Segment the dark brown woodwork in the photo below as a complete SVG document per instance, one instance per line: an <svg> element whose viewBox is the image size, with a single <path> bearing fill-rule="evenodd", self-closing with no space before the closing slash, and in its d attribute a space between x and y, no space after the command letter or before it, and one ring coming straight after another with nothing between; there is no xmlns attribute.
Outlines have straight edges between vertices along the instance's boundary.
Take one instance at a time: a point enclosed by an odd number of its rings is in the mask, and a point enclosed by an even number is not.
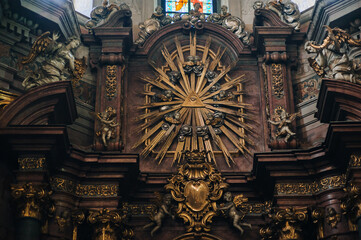
<svg viewBox="0 0 361 240"><path fill-rule="evenodd" d="M315 116L323 123L328 123L332 121L361 121L361 111L360 107L361 101L361 85L341 80L323 79L318 99L317 106L318 111Z"/></svg>
<svg viewBox="0 0 361 240"><path fill-rule="evenodd" d="M77 117L77 113L71 83L70 81L59 81L35 88L18 98L8 106L6 107L4 111L0 113L0 127L4 127L14 125L39 125L62 124L72 124Z"/></svg>

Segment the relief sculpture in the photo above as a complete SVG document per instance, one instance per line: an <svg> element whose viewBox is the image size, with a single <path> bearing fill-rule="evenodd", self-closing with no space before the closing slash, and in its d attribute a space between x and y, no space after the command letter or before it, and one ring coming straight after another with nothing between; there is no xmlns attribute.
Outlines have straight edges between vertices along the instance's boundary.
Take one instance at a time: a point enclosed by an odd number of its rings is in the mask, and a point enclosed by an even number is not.
<svg viewBox="0 0 361 240"><path fill-rule="evenodd" d="M310 65L319 76L321 77L334 78L332 79L351 81L349 82L361 84L361 64L351 57L349 55L351 47L361 47L361 40L355 40L345 31L339 28L330 28L329 26L325 26L328 34L321 45L317 45L315 42L311 41L306 42L305 47L306 52L317 55L308 59Z"/></svg>
<svg viewBox="0 0 361 240"><path fill-rule="evenodd" d="M24 57L22 63L23 65L27 65L31 63L35 65L35 70L29 70L29 71L22 84L26 90L49 83L55 82L68 79L69 76L73 76L72 78L79 80L83 76L85 67L85 57L81 60L75 59L73 51L80 46L80 41L78 38L74 37L69 38L65 43L58 42L59 35L55 34L50 37L50 32L46 32L36 39L28 56Z"/></svg>

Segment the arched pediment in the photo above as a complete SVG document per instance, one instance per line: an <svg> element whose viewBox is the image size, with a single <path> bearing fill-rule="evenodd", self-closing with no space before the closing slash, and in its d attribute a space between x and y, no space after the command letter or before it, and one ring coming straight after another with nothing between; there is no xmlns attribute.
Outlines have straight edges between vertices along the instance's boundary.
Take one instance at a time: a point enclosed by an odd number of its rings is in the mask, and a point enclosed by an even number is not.
<svg viewBox="0 0 361 240"><path fill-rule="evenodd" d="M71 82L69 81L60 81L41 86L33 89L18 98L6 107L0 115L0 127L5 127L13 125L38 125L61 124L72 124L77 117L77 113L74 100Z"/></svg>

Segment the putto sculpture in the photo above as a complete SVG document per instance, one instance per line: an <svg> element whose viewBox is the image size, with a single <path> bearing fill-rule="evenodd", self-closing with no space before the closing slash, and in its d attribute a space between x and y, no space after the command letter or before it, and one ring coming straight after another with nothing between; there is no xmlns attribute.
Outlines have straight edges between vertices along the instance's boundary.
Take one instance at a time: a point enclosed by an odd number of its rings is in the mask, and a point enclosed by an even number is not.
<svg viewBox="0 0 361 240"><path fill-rule="evenodd" d="M172 215L170 210L171 206L172 196L169 194L162 196L158 193L156 193L156 196L157 200L156 205L158 205L158 211L152 216L151 217L152 222L144 226L143 229L146 229L150 227L154 227L151 231L151 236L153 237L155 232L156 232L162 227L162 223L163 221L166 217L168 215L172 217L172 219L174 219L174 215Z"/></svg>
<svg viewBox="0 0 361 240"><path fill-rule="evenodd" d="M108 145L109 140L115 135L115 128L120 125L120 124L116 122L116 118L117 114L115 109L111 107L107 107L107 108L104 112L95 114L96 120L100 121L101 125L101 129L100 130L96 132L96 135L102 139L102 142L105 147L109 146Z"/></svg>
<svg viewBox="0 0 361 240"><path fill-rule="evenodd" d="M308 59L310 65L319 76L321 77L334 78L332 79L351 81L349 82L361 84L361 64L354 59L349 55L350 49L353 47L361 47L361 40L354 39L345 31L339 28L330 28L329 26L325 26L328 34L321 45L317 45L315 42L311 41L306 42L305 47L305 51L311 54L315 54L317 55Z"/></svg>
<svg viewBox="0 0 361 240"><path fill-rule="evenodd" d="M290 128L291 123L293 122L298 115L298 113L289 114L282 108L280 108L275 110L276 115L274 120L268 120L268 122L277 127L276 138L281 139L282 139L287 143L290 138L295 135L297 134L293 132L292 132Z"/></svg>
<svg viewBox="0 0 361 240"><path fill-rule="evenodd" d="M252 229L252 228L251 224L241 222L245 216L245 213L241 212L237 210L236 205L231 192L226 192L223 197L226 202L223 207L218 208L218 210L223 211L225 211L227 217L231 220L233 227L234 227L240 231L241 235L243 235L244 231L245 230L241 227L243 226ZM243 195L238 195L237 198L241 197L242 199L241 204L248 201L248 199L243 197Z"/></svg>
<svg viewBox="0 0 361 240"><path fill-rule="evenodd" d="M28 66L31 64L35 68L29 71L22 84L26 90L49 83L55 82L68 79L71 80L72 78L79 80L84 74L86 66L86 61L85 57L82 59L75 59L73 51L80 46L80 41L78 38L74 37L69 38L65 43L58 42L59 34L54 34L51 36L50 32L46 32L38 37L34 43L30 52L27 56L23 58L22 64Z"/></svg>

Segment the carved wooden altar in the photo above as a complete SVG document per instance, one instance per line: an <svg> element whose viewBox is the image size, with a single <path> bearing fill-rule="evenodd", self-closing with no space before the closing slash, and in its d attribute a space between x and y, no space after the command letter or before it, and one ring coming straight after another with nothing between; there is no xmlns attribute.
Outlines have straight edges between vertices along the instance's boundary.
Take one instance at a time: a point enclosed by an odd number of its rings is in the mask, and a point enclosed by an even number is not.
<svg viewBox="0 0 361 240"><path fill-rule="evenodd" d="M125 5L106 4L100 7L109 15L100 23L92 19L87 23L88 32L81 35L82 43L89 48L89 66L97 81L94 118L93 145L87 149L78 147L69 141L67 127L78 118L71 81L60 81L37 87L16 98L0 112L0 140L6 165L15 177L11 187L20 231L30 226L33 230L27 235L19 232L17 239L84 239L324 239L356 239L356 223L360 223L360 181L361 105L360 85L333 79L323 79L317 106L317 119L329 124L326 141L320 146L301 149L296 129L296 109L290 71L298 65L298 47L305 38L305 33L283 21L275 11L263 6L256 7L252 35L238 35L214 21L181 20L161 26L142 38L141 44L133 44L131 12ZM153 226L153 232L143 226Z"/></svg>

